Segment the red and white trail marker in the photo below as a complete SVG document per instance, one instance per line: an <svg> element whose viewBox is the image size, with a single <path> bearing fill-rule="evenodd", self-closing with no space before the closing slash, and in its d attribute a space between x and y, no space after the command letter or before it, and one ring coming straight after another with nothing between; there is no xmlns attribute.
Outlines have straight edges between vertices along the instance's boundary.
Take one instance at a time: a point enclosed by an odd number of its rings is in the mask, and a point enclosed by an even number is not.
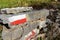
<svg viewBox="0 0 60 40"><path fill-rule="evenodd" d="M29 33L29 34L25 36L27 38L24 40L31 40L31 38L33 38L40 32L36 32L39 30L35 29L33 30Z"/></svg>
<svg viewBox="0 0 60 40"><path fill-rule="evenodd" d="M26 22L27 21L26 16L26 14L21 15L13 16L8 19L10 24L13 25L21 24Z"/></svg>

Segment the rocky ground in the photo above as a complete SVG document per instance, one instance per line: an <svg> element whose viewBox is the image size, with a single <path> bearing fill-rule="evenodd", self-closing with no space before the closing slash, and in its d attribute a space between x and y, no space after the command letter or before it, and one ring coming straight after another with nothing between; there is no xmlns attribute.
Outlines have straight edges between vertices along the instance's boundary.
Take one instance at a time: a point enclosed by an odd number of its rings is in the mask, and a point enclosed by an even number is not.
<svg viewBox="0 0 60 40"><path fill-rule="evenodd" d="M0 25L0 40L2 40L1 33L2 35L2 27Z"/></svg>

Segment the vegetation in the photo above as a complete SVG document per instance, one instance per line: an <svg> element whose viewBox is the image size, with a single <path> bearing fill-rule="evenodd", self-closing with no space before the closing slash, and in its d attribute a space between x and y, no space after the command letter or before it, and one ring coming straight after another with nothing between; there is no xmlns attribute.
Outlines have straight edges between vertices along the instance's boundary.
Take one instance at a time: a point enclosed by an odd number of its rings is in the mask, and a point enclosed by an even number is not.
<svg viewBox="0 0 60 40"><path fill-rule="evenodd" d="M12 7L23 6L31 6L29 5L39 4L40 5L42 3L48 3L52 0L0 0L0 8Z"/></svg>

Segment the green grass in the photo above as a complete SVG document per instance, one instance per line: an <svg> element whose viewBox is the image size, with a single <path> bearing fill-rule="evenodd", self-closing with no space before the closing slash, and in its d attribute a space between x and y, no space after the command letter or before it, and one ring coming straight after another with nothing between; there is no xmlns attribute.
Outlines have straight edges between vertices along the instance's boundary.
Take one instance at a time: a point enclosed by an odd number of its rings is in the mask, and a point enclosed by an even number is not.
<svg viewBox="0 0 60 40"><path fill-rule="evenodd" d="M50 0L0 0L0 8L12 7L23 6L28 6L34 4L40 4L42 2L50 2Z"/></svg>
<svg viewBox="0 0 60 40"><path fill-rule="evenodd" d="M0 8L10 7L14 6L12 7L17 6L17 0L0 0Z"/></svg>

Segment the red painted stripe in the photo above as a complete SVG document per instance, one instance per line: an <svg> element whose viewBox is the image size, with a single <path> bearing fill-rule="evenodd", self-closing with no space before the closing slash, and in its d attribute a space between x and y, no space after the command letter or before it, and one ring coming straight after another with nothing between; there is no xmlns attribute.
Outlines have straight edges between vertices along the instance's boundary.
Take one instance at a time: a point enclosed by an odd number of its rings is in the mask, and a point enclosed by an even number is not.
<svg viewBox="0 0 60 40"><path fill-rule="evenodd" d="M26 40L32 40L30 39L34 37L36 33L33 31L32 30L32 34L28 37L27 36Z"/></svg>
<svg viewBox="0 0 60 40"><path fill-rule="evenodd" d="M34 30L33 32L32 30L32 36L36 35L35 34Z"/></svg>
<svg viewBox="0 0 60 40"><path fill-rule="evenodd" d="M18 20L17 20L10 23L11 25L15 25L25 23L26 22L26 18Z"/></svg>

